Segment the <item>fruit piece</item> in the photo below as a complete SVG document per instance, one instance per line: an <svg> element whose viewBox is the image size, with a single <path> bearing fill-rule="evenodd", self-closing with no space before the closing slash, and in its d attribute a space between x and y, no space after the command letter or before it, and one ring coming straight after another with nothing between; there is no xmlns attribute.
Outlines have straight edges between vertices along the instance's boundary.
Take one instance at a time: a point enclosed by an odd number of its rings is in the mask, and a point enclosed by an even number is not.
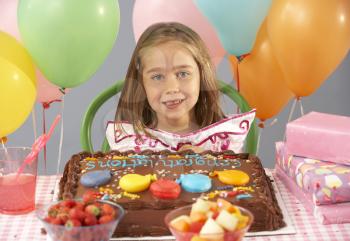
<svg viewBox="0 0 350 241"><path fill-rule="evenodd" d="M191 240L192 241L206 241L208 240L197 235L196 235L192 237Z"/></svg>
<svg viewBox="0 0 350 241"><path fill-rule="evenodd" d="M235 212L236 210L235 206L233 205L228 201L224 199L218 198L217 201L218 206L220 211L224 209L231 213Z"/></svg>
<svg viewBox="0 0 350 241"><path fill-rule="evenodd" d="M236 229L238 222L238 218L235 216L231 214L227 211L226 210L222 210L219 215L216 219L215 221L225 229L229 231L233 231Z"/></svg>
<svg viewBox="0 0 350 241"><path fill-rule="evenodd" d="M90 226L95 225L97 224L97 220L96 216L90 214L86 214L86 217L85 217L83 222L84 226Z"/></svg>
<svg viewBox="0 0 350 241"><path fill-rule="evenodd" d="M111 205L104 203L101 207L102 214L105 215L110 215L114 217L116 216L116 211Z"/></svg>
<svg viewBox="0 0 350 241"><path fill-rule="evenodd" d="M210 204L206 201L202 199L199 198L192 206L192 207L191 211L196 212L200 212L205 213L209 211L210 209Z"/></svg>
<svg viewBox="0 0 350 241"><path fill-rule="evenodd" d="M80 210L84 211L85 205L81 202L77 202L75 206L75 208Z"/></svg>
<svg viewBox="0 0 350 241"><path fill-rule="evenodd" d="M100 223L98 224L102 224L110 222L114 220L114 217L110 215L104 215L100 217L98 222Z"/></svg>
<svg viewBox="0 0 350 241"><path fill-rule="evenodd" d="M217 202L209 201L207 201L210 207L210 210L214 212L218 211L218 206Z"/></svg>
<svg viewBox="0 0 350 241"><path fill-rule="evenodd" d="M189 230L191 221L190 217L186 215L182 215L174 219L170 222L170 226L179 231L186 232Z"/></svg>
<svg viewBox="0 0 350 241"><path fill-rule="evenodd" d="M224 234L224 229L217 223L213 219L209 218L205 223L201 230L200 231L200 235L210 235L211 238L218 238L222 237ZM215 234L215 237L214 236Z"/></svg>
<svg viewBox="0 0 350 241"><path fill-rule="evenodd" d="M69 228L73 227L77 227L81 226L81 222L79 220L75 219L69 219L65 224L65 226Z"/></svg>
<svg viewBox="0 0 350 241"><path fill-rule="evenodd" d="M64 225L69 218L70 218L68 214L69 213L63 212L61 212L57 214L56 218L60 219L61 220Z"/></svg>
<svg viewBox="0 0 350 241"><path fill-rule="evenodd" d="M240 219L239 217L238 222L237 229L241 229L247 226L248 220L249 222L249 218L248 216L240 215Z"/></svg>
<svg viewBox="0 0 350 241"><path fill-rule="evenodd" d="M63 207L71 208L75 206L76 204L77 203L73 200L69 199L67 200L62 200L64 201L60 202L60 206Z"/></svg>
<svg viewBox="0 0 350 241"><path fill-rule="evenodd" d="M50 207L48 211L48 216L52 218L54 218L58 215L59 209L56 207Z"/></svg>
<svg viewBox="0 0 350 241"><path fill-rule="evenodd" d="M190 215L191 221L192 222L205 222L207 219L207 215L205 213L196 211L191 211Z"/></svg>
<svg viewBox="0 0 350 241"><path fill-rule="evenodd" d="M202 228L203 227L205 222L193 222L190 224L189 231L189 232L198 233L199 233Z"/></svg>
<svg viewBox="0 0 350 241"><path fill-rule="evenodd" d="M52 224L59 225L63 225L63 223L61 219L57 218L53 218L53 220L52 218L50 223Z"/></svg>
<svg viewBox="0 0 350 241"><path fill-rule="evenodd" d="M83 202L88 203L90 203L96 200L96 199L99 194L97 191L93 190L87 190L83 195L82 200L83 198Z"/></svg>
<svg viewBox="0 0 350 241"><path fill-rule="evenodd" d="M69 211L69 215L70 219L76 219L80 221L83 221L84 217L85 219L85 214L82 210L75 208L74 208Z"/></svg>
<svg viewBox="0 0 350 241"><path fill-rule="evenodd" d="M92 215L97 216L101 213L101 210L95 205L91 204L85 207L85 212Z"/></svg>

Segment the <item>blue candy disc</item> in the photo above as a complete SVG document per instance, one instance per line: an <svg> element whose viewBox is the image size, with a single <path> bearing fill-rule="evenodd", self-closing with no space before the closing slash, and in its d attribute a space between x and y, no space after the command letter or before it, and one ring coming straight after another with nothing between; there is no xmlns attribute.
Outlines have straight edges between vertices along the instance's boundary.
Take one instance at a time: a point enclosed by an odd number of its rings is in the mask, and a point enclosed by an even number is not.
<svg viewBox="0 0 350 241"><path fill-rule="evenodd" d="M83 186L88 187L95 187L103 185L108 183L110 180L112 176L110 171L108 170L95 170L97 171L92 171L84 174L80 179L80 182Z"/></svg>
<svg viewBox="0 0 350 241"><path fill-rule="evenodd" d="M181 183L182 188L186 191L188 192L195 193L199 193L206 192L211 189L212 183L211 184L211 180L208 176L201 174L181 174L179 179L176 180L177 183Z"/></svg>

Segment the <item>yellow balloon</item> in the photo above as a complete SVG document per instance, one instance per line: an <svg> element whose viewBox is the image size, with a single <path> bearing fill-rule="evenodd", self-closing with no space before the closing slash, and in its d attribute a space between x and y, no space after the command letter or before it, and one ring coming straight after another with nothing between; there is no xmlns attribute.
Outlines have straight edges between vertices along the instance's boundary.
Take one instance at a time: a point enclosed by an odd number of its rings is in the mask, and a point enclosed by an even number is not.
<svg viewBox="0 0 350 241"><path fill-rule="evenodd" d="M154 175L149 174L144 176L143 175L135 174L127 174L122 177L119 182L119 185L124 191L132 193L140 192L145 190L148 189L149 186L152 180L157 180L155 173Z"/></svg>
<svg viewBox="0 0 350 241"><path fill-rule="evenodd" d="M30 113L32 109L35 102L36 96L36 87L34 83L30 80L28 76L17 67L13 64L6 60L0 57L0 138L10 134L23 124L26 119Z"/></svg>
<svg viewBox="0 0 350 241"><path fill-rule="evenodd" d="M217 174L219 179L222 183L226 184L239 186L244 185L248 183L250 179L248 175L244 172L239 170L226 170L222 171L215 171L210 175L212 176L216 176Z"/></svg>
<svg viewBox="0 0 350 241"><path fill-rule="evenodd" d="M29 54L26 50L16 39L4 32L0 32L0 57L5 59L12 63L16 66L28 76L31 81L36 85L36 80L35 67L33 63L33 61Z"/></svg>

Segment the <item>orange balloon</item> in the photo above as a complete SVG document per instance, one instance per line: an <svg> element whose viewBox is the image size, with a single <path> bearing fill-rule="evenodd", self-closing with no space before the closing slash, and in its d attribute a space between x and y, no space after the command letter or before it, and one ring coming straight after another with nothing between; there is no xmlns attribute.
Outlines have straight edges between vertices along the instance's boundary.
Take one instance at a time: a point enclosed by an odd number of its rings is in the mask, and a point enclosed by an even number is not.
<svg viewBox="0 0 350 241"><path fill-rule="evenodd" d="M240 92L245 98L251 107L256 109L256 115L262 122L278 114L293 96L293 93L288 88L283 79L283 74L273 54L270 42L267 35L266 22L264 22L259 31L251 54L243 59L238 65L240 88ZM231 56L230 60L233 65L237 64L235 59Z"/></svg>
<svg viewBox="0 0 350 241"><path fill-rule="evenodd" d="M269 37L271 41L274 52L284 74L288 86L298 97L311 95L335 69L339 65L346 55L349 48L350 38L350 0L275 0L272 5L269 13L267 17L267 25Z"/></svg>

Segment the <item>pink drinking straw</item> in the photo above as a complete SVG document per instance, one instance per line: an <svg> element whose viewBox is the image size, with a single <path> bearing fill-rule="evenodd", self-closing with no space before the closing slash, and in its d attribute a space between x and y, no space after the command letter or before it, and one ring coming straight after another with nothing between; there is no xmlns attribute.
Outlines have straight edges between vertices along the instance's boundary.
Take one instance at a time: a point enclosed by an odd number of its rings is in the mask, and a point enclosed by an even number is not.
<svg viewBox="0 0 350 241"><path fill-rule="evenodd" d="M56 126L61 118L61 115L57 115L54 121L47 134L45 133L36 139L33 145L32 144L32 149L30 153L27 155L22 164L18 169L17 172L17 178L23 171L26 165L30 165L37 157L42 148L46 145L47 142L50 138Z"/></svg>

